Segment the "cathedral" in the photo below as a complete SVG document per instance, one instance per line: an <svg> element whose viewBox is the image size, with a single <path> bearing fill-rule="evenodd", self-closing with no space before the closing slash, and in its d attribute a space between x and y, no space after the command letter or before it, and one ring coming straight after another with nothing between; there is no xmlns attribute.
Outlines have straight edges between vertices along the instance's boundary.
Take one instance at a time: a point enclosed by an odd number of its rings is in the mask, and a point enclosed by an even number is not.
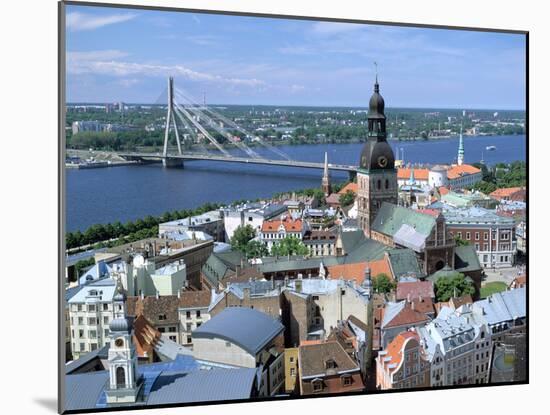
<svg viewBox="0 0 550 415"><path fill-rule="evenodd" d="M372 225L384 201L393 204L398 204L398 194L397 171L395 167L395 159L393 151L386 139L386 118L384 112L385 105L384 100L379 91L378 78L374 85L374 92L370 99L368 115L368 138L361 153L359 167L357 173L358 193L357 197L358 203L358 224L367 237L371 237Z"/></svg>

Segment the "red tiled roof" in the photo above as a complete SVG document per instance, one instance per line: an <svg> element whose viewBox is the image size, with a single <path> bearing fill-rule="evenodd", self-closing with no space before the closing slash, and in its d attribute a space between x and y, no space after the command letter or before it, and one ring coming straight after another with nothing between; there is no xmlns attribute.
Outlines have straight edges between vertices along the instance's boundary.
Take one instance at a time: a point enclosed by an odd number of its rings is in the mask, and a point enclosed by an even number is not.
<svg viewBox="0 0 550 415"><path fill-rule="evenodd" d="M488 195L491 197L498 200L511 198L517 200L524 200L526 191L524 187L512 187L508 188L501 188L497 189Z"/></svg>
<svg viewBox="0 0 550 415"><path fill-rule="evenodd" d="M417 211L421 213L429 215L437 218L440 214L440 211L437 209L431 209L425 208L427 209L418 209Z"/></svg>
<svg viewBox="0 0 550 415"><path fill-rule="evenodd" d="M406 331L399 334L389 343L386 349L386 355L382 357L386 369L390 372L392 372L397 369L402 360L403 356L403 349L406 342L410 339L414 339L419 340L418 335L414 332L410 331ZM391 365L396 365L391 368L388 367Z"/></svg>
<svg viewBox="0 0 550 415"><path fill-rule="evenodd" d="M439 193L441 196L446 195L450 191L447 187L443 186L440 186L438 189Z"/></svg>
<svg viewBox="0 0 550 415"><path fill-rule="evenodd" d="M429 169L425 168L414 168L414 179L417 180L423 181L427 181L429 176ZM409 168L398 168L397 177L402 180L409 179L410 179L411 169Z"/></svg>
<svg viewBox="0 0 550 415"><path fill-rule="evenodd" d="M340 195L345 194L348 190L354 192L356 195L358 191L358 184L353 182L350 182L345 186L337 193Z"/></svg>
<svg viewBox="0 0 550 415"><path fill-rule="evenodd" d="M385 325L385 328L397 327L407 325L415 325L429 320L429 317L425 314L419 311L413 309L411 303L406 302L402 310L390 321Z"/></svg>
<svg viewBox="0 0 550 415"><path fill-rule="evenodd" d="M398 300L407 299L409 296L412 300L419 297L426 298L435 298L433 284L431 281L415 281L413 282L398 282L396 290L396 299Z"/></svg>
<svg viewBox="0 0 550 415"><path fill-rule="evenodd" d="M473 166L465 164L461 165L455 165L450 168L447 172L447 177L450 179L455 179L461 177L465 175L469 175L479 173L481 172L481 170Z"/></svg>
<svg viewBox="0 0 550 415"><path fill-rule="evenodd" d="M301 232L303 224L301 219L297 219L295 220L288 216L284 219L264 221L262 225L262 232L278 232L280 226L283 225L286 232Z"/></svg>
<svg viewBox="0 0 550 415"><path fill-rule="evenodd" d="M346 280L351 280L355 279L359 284L364 281L365 271L367 266L370 268L372 277L374 278L378 275L384 273L391 279L392 275L388 260L385 258L379 259L381 260L359 262L355 263L331 265L327 267L329 278L336 279L342 278Z"/></svg>
<svg viewBox="0 0 550 415"><path fill-rule="evenodd" d="M147 358L151 357L154 350L155 345L161 337L161 333L156 329L153 326L143 315L139 315L134 320L133 326L134 330L133 336L133 340L138 356L142 358L147 357Z"/></svg>

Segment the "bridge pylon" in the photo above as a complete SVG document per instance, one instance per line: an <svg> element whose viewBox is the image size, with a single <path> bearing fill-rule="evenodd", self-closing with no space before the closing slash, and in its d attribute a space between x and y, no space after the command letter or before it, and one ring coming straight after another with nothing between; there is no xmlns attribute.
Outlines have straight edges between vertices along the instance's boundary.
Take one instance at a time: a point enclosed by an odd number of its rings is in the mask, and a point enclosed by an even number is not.
<svg viewBox="0 0 550 415"><path fill-rule="evenodd" d="M175 114L174 105L174 94L173 77L170 76L168 79L168 100L166 120L165 129L165 134L163 152L163 167L183 167L183 161L180 159L174 159L169 158L168 153L168 144L170 129L170 123L172 123L175 133L178 150L178 153L181 157L182 153L181 144L178 131Z"/></svg>

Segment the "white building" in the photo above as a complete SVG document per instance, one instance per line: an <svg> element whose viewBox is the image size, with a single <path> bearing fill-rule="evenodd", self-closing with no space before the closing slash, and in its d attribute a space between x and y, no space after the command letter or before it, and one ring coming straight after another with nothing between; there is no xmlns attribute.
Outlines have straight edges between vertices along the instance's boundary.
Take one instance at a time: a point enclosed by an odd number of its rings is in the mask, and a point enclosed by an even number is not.
<svg viewBox="0 0 550 415"><path fill-rule="evenodd" d="M491 343L489 333L485 325L476 323L474 319L464 316L448 307L443 307L438 316L424 327L416 329L420 336L422 344L431 362L436 364L431 370L432 386L444 386L481 383L486 383L488 378L488 370L491 357Z"/></svg>
<svg viewBox="0 0 550 415"><path fill-rule="evenodd" d="M165 234L182 234L195 231L203 232L213 237L215 241L224 241L224 220L222 211L218 210L214 210L199 215L191 216L186 218L159 224L159 237L161 238L166 237Z"/></svg>
<svg viewBox="0 0 550 415"><path fill-rule="evenodd" d="M110 339L109 334L109 324L114 316L112 303L116 288L114 279L108 278L93 282L85 286L72 297L68 300L73 358L77 358L84 354L95 350L104 346L109 343Z"/></svg>
<svg viewBox="0 0 550 415"><path fill-rule="evenodd" d="M307 223L301 219L294 219L289 216L283 216L281 219L264 221L261 227L260 239L267 247L271 252L271 248L277 243L288 236L302 240L306 231L308 228Z"/></svg>
<svg viewBox="0 0 550 415"><path fill-rule="evenodd" d="M250 203L245 204L229 208L223 210L224 220L225 238L226 242L230 241L235 231L239 227L250 225L258 235L262 228L263 222L273 218L286 212L287 210L287 206L280 204Z"/></svg>

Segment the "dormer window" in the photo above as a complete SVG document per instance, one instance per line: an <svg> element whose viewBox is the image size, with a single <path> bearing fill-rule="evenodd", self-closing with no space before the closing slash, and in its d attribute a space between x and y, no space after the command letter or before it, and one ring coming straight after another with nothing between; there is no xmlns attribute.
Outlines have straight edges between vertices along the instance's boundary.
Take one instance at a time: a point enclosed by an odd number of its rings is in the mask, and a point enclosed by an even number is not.
<svg viewBox="0 0 550 415"><path fill-rule="evenodd" d="M325 368L328 369L335 369L337 367L336 363L334 359L329 359L325 361Z"/></svg>
<svg viewBox="0 0 550 415"><path fill-rule="evenodd" d="M320 379L314 379L312 382L312 386L313 392L321 392L323 389L323 381Z"/></svg>
<svg viewBox="0 0 550 415"><path fill-rule="evenodd" d="M158 316L158 320L161 321L167 320L166 319L166 314L159 314Z"/></svg>
<svg viewBox="0 0 550 415"><path fill-rule="evenodd" d="M341 377L342 385L345 386L350 386L352 383L352 379L351 375L347 374L342 376Z"/></svg>

